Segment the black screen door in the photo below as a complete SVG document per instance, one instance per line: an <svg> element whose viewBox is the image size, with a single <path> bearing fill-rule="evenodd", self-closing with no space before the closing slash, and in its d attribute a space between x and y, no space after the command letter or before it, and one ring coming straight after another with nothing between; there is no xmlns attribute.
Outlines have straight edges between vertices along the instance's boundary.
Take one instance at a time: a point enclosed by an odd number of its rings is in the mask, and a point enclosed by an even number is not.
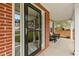
<svg viewBox="0 0 79 59"><path fill-rule="evenodd" d="M25 55L29 55L27 56L31 55L34 55L40 51L41 49L41 11L37 8L31 4L29 3L25 3L24 6L24 28L25 42Z"/></svg>

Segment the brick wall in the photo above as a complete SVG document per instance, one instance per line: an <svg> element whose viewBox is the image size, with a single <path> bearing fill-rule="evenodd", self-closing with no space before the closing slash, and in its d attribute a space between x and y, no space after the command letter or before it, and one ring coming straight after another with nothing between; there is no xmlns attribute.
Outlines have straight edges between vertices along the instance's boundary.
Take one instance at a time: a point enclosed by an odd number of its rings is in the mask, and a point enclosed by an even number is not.
<svg viewBox="0 0 79 59"><path fill-rule="evenodd" d="M12 55L12 4L8 3L2 4L4 3L0 3L0 56L4 56L5 55L9 56Z"/></svg>

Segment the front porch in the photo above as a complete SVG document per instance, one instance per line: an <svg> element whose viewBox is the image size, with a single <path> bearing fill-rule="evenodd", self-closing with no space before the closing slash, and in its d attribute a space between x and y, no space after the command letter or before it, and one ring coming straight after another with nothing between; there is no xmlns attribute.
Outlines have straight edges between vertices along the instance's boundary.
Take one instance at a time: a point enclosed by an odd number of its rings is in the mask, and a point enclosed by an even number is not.
<svg viewBox="0 0 79 59"><path fill-rule="evenodd" d="M73 56L73 54L72 54L74 50L74 40L63 38L59 38L61 39L57 39L59 40L55 43L54 44L51 40L49 47L38 55L39 56Z"/></svg>

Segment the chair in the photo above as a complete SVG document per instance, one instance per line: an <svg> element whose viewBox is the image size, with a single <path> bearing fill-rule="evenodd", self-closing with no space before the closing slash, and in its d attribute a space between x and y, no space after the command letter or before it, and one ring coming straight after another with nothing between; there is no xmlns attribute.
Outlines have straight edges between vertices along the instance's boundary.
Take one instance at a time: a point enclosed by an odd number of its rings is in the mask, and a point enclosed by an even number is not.
<svg viewBox="0 0 79 59"><path fill-rule="evenodd" d="M54 32L54 34L50 36L50 41L52 41L56 42L57 40L60 36L60 34L55 34Z"/></svg>

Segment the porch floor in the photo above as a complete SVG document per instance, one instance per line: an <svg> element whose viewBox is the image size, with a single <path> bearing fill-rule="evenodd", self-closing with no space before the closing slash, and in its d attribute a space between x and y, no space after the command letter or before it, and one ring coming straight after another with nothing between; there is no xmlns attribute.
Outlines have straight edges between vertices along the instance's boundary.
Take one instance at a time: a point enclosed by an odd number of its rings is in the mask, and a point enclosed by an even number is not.
<svg viewBox="0 0 79 59"><path fill-rule="evenodd" d="M74 50L74 40L63 38L62 38L58 39L58 41L56 43L50 42L50 44L48 48L39 55L40 56L73 56L73 54L72 54Z"/></svg>

